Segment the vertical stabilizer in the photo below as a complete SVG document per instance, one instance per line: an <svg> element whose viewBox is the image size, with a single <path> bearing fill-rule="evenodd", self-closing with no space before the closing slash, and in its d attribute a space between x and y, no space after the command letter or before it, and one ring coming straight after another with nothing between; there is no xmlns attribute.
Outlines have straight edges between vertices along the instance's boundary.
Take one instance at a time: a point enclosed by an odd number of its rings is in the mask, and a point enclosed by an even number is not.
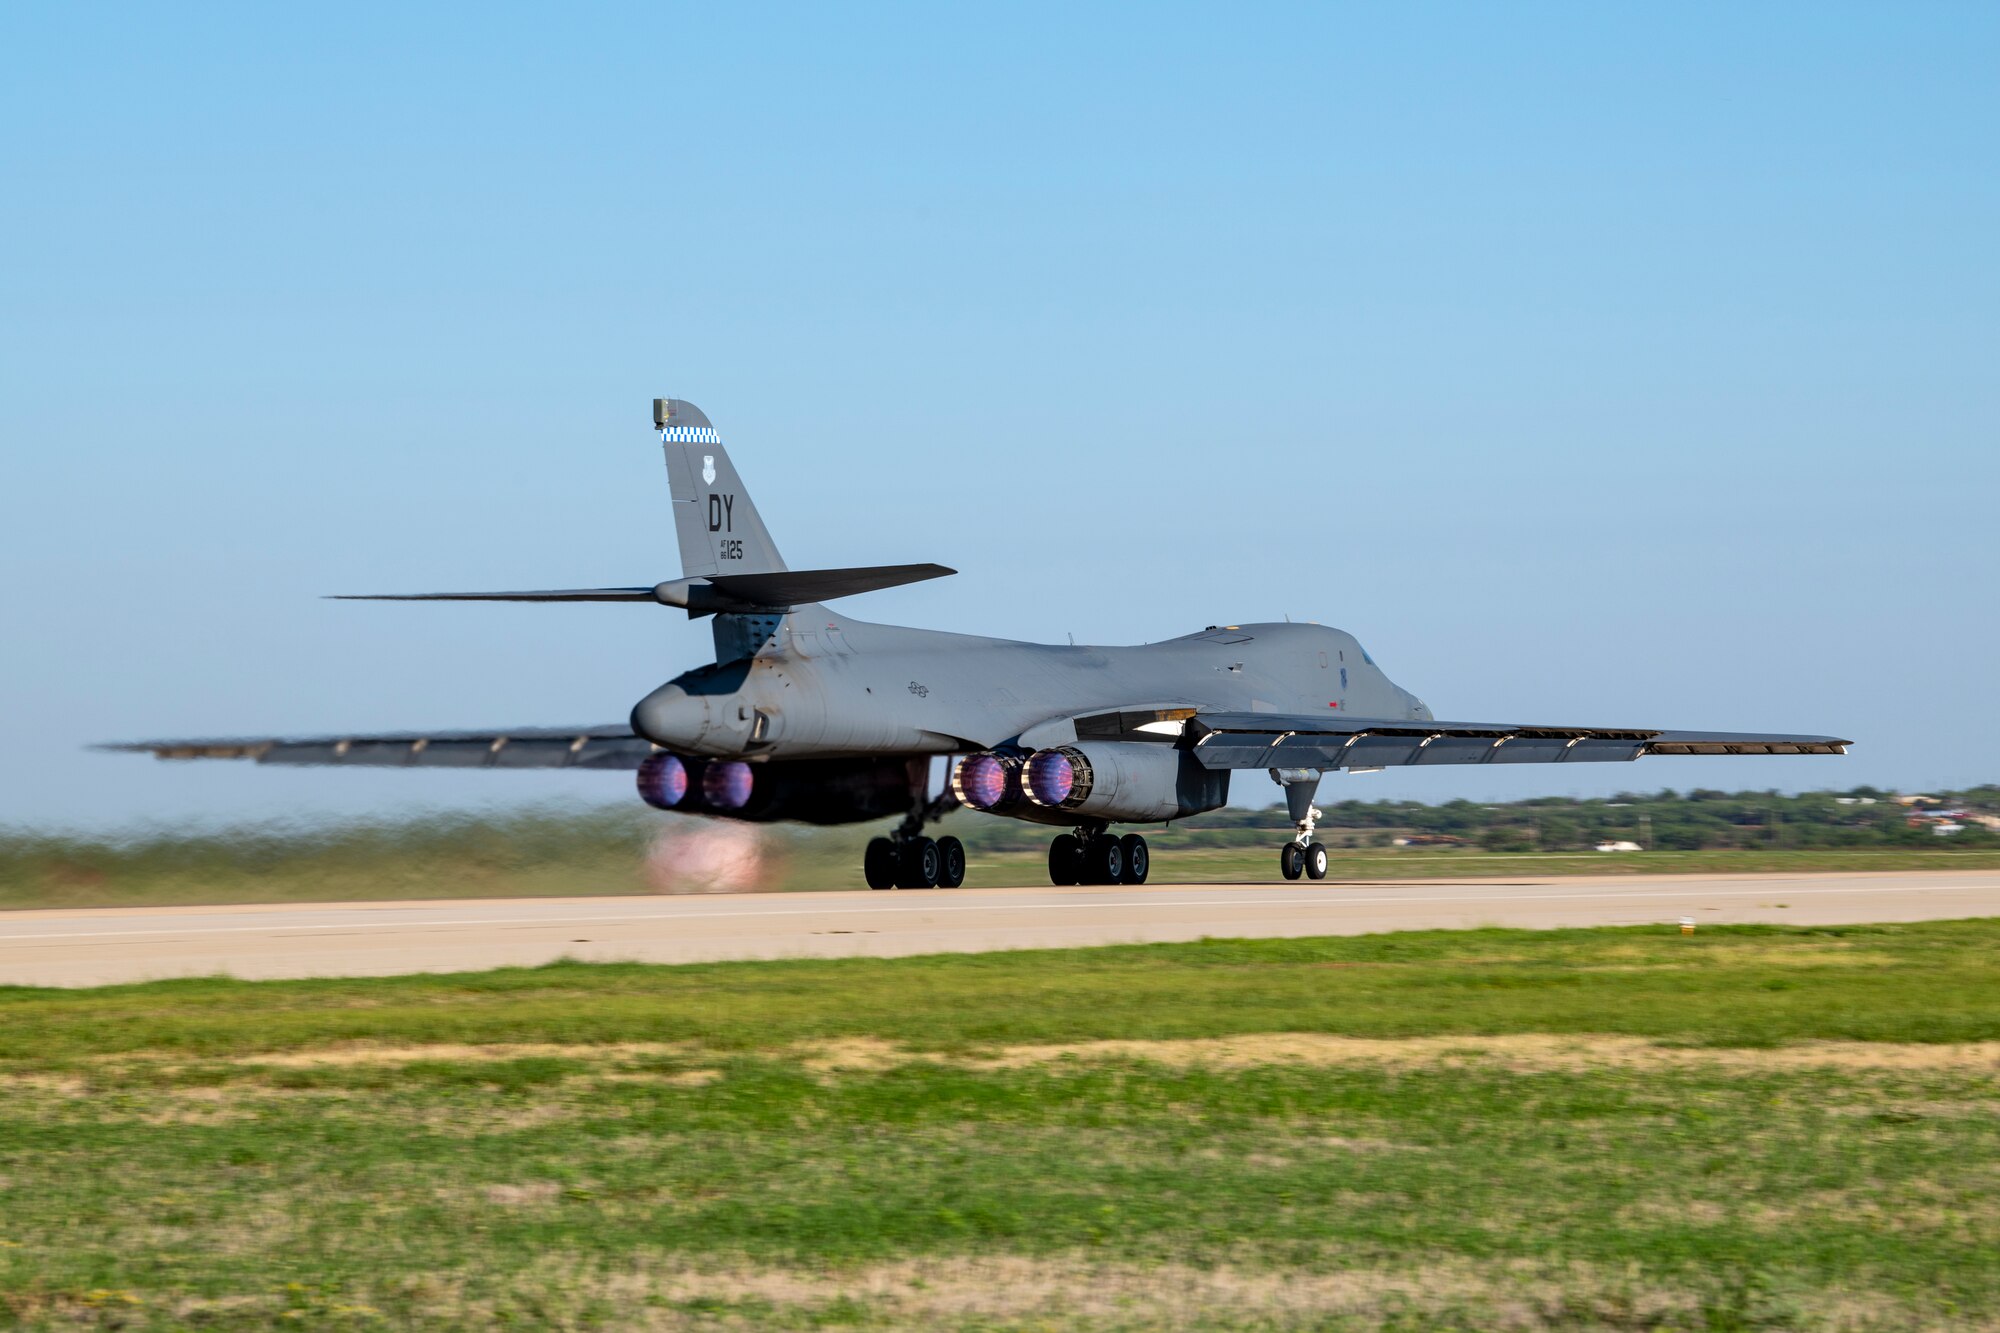
<svg viewBox="0 0 2000 1333"><path fill-rule="evenodd" d="M708 418L695 405L679 399L655 399L653 420L661 435L670 483L675 523L684 577L782 572L787 568Z"/></svg>

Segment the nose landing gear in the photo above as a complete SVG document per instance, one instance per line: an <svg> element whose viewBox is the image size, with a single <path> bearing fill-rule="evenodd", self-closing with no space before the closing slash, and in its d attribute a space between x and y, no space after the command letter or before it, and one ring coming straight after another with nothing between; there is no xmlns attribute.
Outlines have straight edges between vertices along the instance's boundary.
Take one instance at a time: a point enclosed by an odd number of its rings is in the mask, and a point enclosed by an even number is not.
<svg viewBox="0 0 2000 1333"><path fill-rule="evenodd" d="M1303 844L1295 841L1285 845L1281 850L1281 873L1285 879L1295 881L1303 877L1322 881L1328 873L1329 857L1326 847L1317 841L1309 841Z"/></svg>
<svg viewBox="0 0 2000 1333"><path fill-rule="evenodd" d="M1324 879L1328 872L1328 850L1315 837L1316 821L1324 813L1311 803L1322 774L1316 769L1272 769L1269 774L1285 791L1288 809L1295 823L1296 832L1292 840L1280 850L1280 871L1287 881L1296 881L1303 876L1316 881Z"/></svg>
<svg viewBox="0 0 2000 1333"><path fill-rule="evenodd" d="M1316 881L1324 879L1328 872L1328 850L1314 836L1317 819L1323 812L1308 802L1302 818L1298 822L1295 838L1281 849L1280 871L1286 880L1295 881L1303 876Z"/></svg>

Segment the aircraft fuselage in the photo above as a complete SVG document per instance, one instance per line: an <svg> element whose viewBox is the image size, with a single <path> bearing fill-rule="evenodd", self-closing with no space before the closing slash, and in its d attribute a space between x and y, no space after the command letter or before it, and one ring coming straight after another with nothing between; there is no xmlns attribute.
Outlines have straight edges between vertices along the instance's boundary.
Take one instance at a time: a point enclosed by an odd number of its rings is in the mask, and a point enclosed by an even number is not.
<svg viewBox="0 0 2000 1333"><path fill-rule="evenodd" d="M1429 712L1415 696L1392 683L1345 631L1312 624L1243 624L1146 645L1122 647L1053 645L872 624L813 608L786 615L754 657L692 669L648 695L632 712L634 731L676 752L719 758L830 758L882 753L941 754L1006 745L1051 717L1114 709L1188 708L1206 711L1349 714L1374 718L1428 718Z"/></svg>

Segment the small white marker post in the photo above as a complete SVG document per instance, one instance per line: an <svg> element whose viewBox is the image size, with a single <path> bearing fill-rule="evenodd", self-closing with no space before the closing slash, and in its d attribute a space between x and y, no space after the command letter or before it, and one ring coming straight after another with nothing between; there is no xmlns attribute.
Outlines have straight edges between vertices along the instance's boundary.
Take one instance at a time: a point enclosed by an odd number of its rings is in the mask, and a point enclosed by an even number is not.
<svg viewBox="0 0 2000 1333"><path fill-rule="evenodd" d="M1692 935L1695 930L1695 919L1690 916L1683 916L1679 919L1680 933L1684 935Z"/></svg>

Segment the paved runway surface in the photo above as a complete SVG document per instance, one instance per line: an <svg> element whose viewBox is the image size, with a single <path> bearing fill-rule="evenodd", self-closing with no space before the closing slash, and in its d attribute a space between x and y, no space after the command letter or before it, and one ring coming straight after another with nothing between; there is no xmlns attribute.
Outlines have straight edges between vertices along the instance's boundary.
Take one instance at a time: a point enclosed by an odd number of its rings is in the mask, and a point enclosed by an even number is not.
<svg viewBox="0 0 2000 1333"><path fill-rule="evenodd" d="M542 963L559 957L666 962L804 956L893 955L1194 939L1206 936L1305 936L1489 925L1532 927L1660 923L1775 922L1809 924L1910 921L2000 914L2000 871L1584 878L1055 888L491 900L0 912L0 984L85 985L218 973L257 978L456 971Z"/></svg>

